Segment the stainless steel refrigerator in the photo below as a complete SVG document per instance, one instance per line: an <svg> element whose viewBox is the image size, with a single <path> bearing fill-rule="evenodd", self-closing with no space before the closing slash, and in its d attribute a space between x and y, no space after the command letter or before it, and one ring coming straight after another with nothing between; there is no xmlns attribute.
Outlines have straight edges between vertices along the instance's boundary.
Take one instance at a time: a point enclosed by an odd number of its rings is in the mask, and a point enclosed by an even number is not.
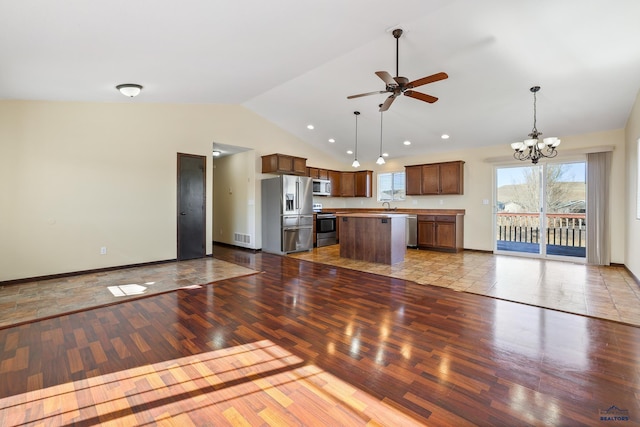
<svg viewBox="0 0 640 427"><path fill-rule="evenodd" d="M311 250L313 246L313 207L312 178L287 175L283 175L273 178L262 180L262 251L280 254Z"/></svg>

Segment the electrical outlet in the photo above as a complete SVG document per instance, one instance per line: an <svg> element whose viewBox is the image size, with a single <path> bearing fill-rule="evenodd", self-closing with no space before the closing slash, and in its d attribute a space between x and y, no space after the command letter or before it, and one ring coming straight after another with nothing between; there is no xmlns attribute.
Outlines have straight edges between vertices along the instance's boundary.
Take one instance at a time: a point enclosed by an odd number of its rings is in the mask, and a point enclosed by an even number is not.
<svg viewBox="0 0 640 427"><path fill-rule="evenodd" d="M107 253L107 247L101 247L100 250L100 254L102 255L106 255Z"/></svg>

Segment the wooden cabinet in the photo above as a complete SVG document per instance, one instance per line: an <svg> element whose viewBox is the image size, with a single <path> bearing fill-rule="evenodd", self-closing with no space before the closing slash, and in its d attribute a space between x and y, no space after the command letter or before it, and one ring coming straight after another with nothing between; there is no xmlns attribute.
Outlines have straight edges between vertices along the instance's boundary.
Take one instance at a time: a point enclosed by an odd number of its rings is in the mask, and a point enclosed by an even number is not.
<svg viewBox="0 0 640 427"><path fill-rule="evenodd" d="M295 157L293 156L276 153L270 155L262 156L262 173L290 174L303 176L307 175L306 158Z"/></svg>
<svg viewBox="0 0 640 427"><path fill-rule="evenodd" d="M463 190L464 176L463 178L464 164L463 160L450 162L408 166L405 167L406 191L406 195L420 195L463 194Z"/></svg>
<svg viewBox="0 0 640 427"><path fill-rule="evenodd" d="M463 250L463 220L464 216L461 214L452 214L450 215L418 215L418 237L417 241L418 247L422 248L433 249L451 252L458 252Z"/></svg>
<svg viewBox="0 0 640 427"><path fill-rule="evenodd" d="M307 176L317 179L329 179L329 171L330 170L311 167L306 168L307 172Z"/></svg>
<svg viewBox="0 0 640 427"><path fill-rule="evenodd" d="M340 172L340 197L355 197L355 172Z"/></svg>
<svg viewBox="0 0 640 427"><path fill-rule="evenodd" d="M340 172L340 197L372 197L372 171L359 171L355 172Z"/></svg>
<svg viewBox="0 0 640 427"><path fill-rule="evenodd" d="M331 186L331 197L339 197L341 194L341 172L332 170L328 170L328 178L330 182Z"/></svg>
<svg viewBox="0 0 640 427"><path fill-rule="evenodd" d="M405 166L405 187L406 195L421 195L422 193L421 189L422 175L421 173L422 169L422 165L417 165L413 166Z"/></svg>
<svg viewBox="0 0 640 427"><path fill-rule="evenodd" d="M372 197L372 171L364 170L366 171L359 171L355 172L355 197Z"/></svg>

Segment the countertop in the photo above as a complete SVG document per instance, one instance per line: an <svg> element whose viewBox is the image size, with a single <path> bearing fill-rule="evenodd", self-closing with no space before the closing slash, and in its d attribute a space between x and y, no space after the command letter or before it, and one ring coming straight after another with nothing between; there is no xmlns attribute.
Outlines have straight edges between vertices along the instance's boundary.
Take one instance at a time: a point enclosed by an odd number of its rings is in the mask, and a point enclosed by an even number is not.
<svg viewBox="0 0 640 427"><path fill-rule="evenodd" d="M407 217L407 213L387 212L344 212L346 213L337 212L335 216L346 217L371 218L386 218L403 217Z"/></svg>

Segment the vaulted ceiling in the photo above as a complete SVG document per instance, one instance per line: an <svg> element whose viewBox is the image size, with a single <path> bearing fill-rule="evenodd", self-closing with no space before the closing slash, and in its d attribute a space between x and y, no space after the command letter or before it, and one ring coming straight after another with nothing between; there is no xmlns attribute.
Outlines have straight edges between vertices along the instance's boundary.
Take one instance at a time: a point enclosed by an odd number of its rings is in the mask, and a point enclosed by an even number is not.
<svg viewBox="0 0 640 427"><path fill-rule="evenodd" d="M396 74L396 42L390 30L400 27L405 31L399 42L399 74L412 80L444 70L450 78L417 89L440 99L431 105L402 95L384 115L383 146L392 158L439 151L510 143L525 138L533 124L533 97L528 88L535 85L543 87L537 96L537 128L549 137L623 128L640 85L639 0L398 0L246 1L198 0L90 0L0 0L0 99L90 101L101 102L241 104L302 139L335 156L338 161L350 162L355 136L354 110L361 111L358 121L359 161L372 162L377 158L380 141L380 115L378 107L388 95L382 94L347 100L348 95L385 89L375 70ZM115 90L117 84L131 82L145 86L141 95L129 101ZM439 137L444 133L451 135L447 141Z"/></svg>

